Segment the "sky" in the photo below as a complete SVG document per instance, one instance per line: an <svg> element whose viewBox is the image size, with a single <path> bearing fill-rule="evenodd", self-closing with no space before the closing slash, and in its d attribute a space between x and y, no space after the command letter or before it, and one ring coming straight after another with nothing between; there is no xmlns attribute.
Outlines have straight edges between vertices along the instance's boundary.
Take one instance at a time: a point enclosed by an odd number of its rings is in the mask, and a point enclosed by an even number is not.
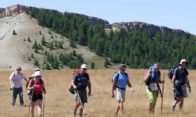
<svg viewBox="0 0 196 117"><path fill-rule="evenodd" d="M185 31L193 34L196 35L196 0L0 0L0 8L4 8L15 4L19 4L28 6L32 6L36 7L54 9L63 12L70 12L83 14L100 18L109 21L110 23L121 22L129 22L138 21L157 25L161 26L165 26L174 29L181 29Z"/></svg>

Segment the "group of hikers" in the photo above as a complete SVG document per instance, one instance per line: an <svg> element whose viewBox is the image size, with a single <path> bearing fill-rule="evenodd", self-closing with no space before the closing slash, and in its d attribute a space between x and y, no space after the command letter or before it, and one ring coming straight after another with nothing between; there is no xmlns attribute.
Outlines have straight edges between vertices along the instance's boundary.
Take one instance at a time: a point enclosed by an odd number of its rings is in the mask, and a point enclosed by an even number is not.
<svg viewBox="0 0 196 117"><path fill-rule="evenodd" d="M21 67L17 67L15 71L10 75L10 86L13 91L11 104L14 106L15 104L17 95L19 95L20 103L21 106L24 106L22 86L22 81L23 79L29 82L27 88L29 90L28 94L31 101L31 117L34 117L34 107L37 106L38 110L38 116L43 117L43 103L42 103L45 93L46 95L46 90L44 86L44 81L40 69L36 69L28 81L23 75L21 71ZM84 104L88 102L88 96L91 96L91 83L90 78L87 72L87 65L82 63L79 70L74 74L72 78L70 90L74 95L75 102L75 106L73 112L73 117L76 117L78 108L79 110L79 116L82 117L84 108ZM171 111L175 111L174 110L177 104L179 104L179 109L182 109L184 102L184 98L188 96L187 91L187 87L191 93L191 88L189 83L188 72L186 68L189 63L183 58L179 63L179 65L173 69L173 71L171 79L172 85L171 87L173 91L174 101L171 106ZM126 71L127 66L123 64L119 66L118 71L112 77L112 98L116 97L117 103L117 107L115 112L115 116L117 116L120 110L124 114L124 107L126 88L127 84L132 91L134 91L130 82L129 77ZM146 93L149 100L149 113L154 113L157 100L160 89L159 83L165 83L165 81L161 79L161 73L159 69L160 67L158 63L157 63L150 67L144 77L144 81L146 86ZM88 86L88 92L86 91Z"/></svg>

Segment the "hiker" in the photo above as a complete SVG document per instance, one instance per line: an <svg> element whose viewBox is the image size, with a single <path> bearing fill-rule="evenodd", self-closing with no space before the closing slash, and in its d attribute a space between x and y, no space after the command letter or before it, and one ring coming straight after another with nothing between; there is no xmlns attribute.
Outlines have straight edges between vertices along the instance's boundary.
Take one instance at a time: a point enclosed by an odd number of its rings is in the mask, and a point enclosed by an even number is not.
<svg viewBox="0 0 196 117"><path fill-rule="evenodd" d="M125 66L127 65L121 64L123 65L120 65L119 70L115 75L114 73L113 78L112 93L112 98L113 98L116 96L114 95L116 90L117 107L116 112L115 110L115 115L118 115L119 110L121 109L122 113L124 113L124 108L123 104L125 100L126 85L127 85L131 88L132 86L129 80L128 74L125 72L127 67Z"/></svg>
<svg viewBox="0 0 196 117"><path fill-rule="evenodd" d="M73 116L75 117L77 112L77 110L80 106L80 109L79 116L82 117L83 113L84 105L85 102L86 104L88 100L87 97L87 92L86 87L88 87L88 96L91 96L91 84L89 76L87 72L87 66L86 64L82 64L80 68L80 72L73 76L72 83L72 85L76 92L75 94L75 98L76 104L74 109Z"/></svg>
<svg viewBox="0 0 196 117"><path fill-rule="evenodd" d="M171 107L171 111L174 111L175 108L178 103L179 103L179 109L181 110L183 108L184 100L185 97L188 97L187 90L187 86L189 90L189 93L191 93L191 89L188 77L189 74L187 70L186 69L186 68L188 64L188 62L184 59L182 59L179 64L179 68L178 66L174 71L174 74L172 80L172 87L174 94L174 100L175 100Z"/></svg>
<svg viewBox="0 0 196 117"><path fill-rule="evenodd" d="M41 76L40 72L35 72L34 75L34 77L30 82L28 86L28 90L31 90L32 91L31 104L31 113L32 117L34 117L34 107L37 106L38 112L38 116L41 117L42 117L42 103L43 97L42 93L44 93L44 95L46 94L45 85L44 87L44 82L41 78Z"/></svg>
<svg viewBox="0 0 196 117"><path fill-rule="evenodd" d="M22 82L23 78L26 82L28 80L26 79L21 71L22 69L19 65L17 68L16 66L16 71L12 72L12 73L9 78L10 82L10 90L11 90L13 91L12 96L12 101L11 103L14 107L16 100L18 94L19 96L20 104L21 106L25 106L23 98L23 93Z"/></svg>
<svg viewBox="0 0 196 117"><path fill-rule="evenodd" d="M163 82L165 81L161 80L160 76L161 78L161 74L159 70L159 64L154 64L151 68L150 67L145 75L144 80L146 87L146 92L150 102L149 107L149 113L154 113L155 108L158 96L158 94L160 91L161 90L159 86L159 83L165 83Z"/></svg>
<svg viewBox="0 0 196 117"><path fill-rule="evenodd" d="M34 74L37 73L41 74L41 72L42 71L38 68L35 68L34 72L28 79L26 84L26 88L28 88L29 82L34 78ZM32 91L30 90L29 89L27 93L28 94L30 101L32 96ZM43 80L43 76L41 75L41 79Z"/></svg>

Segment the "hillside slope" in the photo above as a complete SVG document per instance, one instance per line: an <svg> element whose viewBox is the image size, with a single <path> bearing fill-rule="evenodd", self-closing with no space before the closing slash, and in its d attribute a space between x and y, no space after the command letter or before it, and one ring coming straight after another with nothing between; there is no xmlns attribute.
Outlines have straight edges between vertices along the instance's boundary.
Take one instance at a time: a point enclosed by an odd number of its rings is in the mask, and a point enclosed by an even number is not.
<svg viewBox="0 0 196 117"><path fill-rule="evenodd" d="M0 65L0 69L14 68L19 65L23 67L25 69L29 69L33 67L34 67L33 62L33 61L28 59L33 53L37 58L41 58L41 61L43 61L43 55L41 54L35 54L33 48L32 50L32 46L36 39L37 43L41 43L41 40L44 35L46 37L45 38L47 42L56 41L63 41L63 45L64 49L58 50L53 53L57 54L56 53L66 52L67 53L76 50L76 53L80 53L84 58L84 59L88 61L95 58L99 58L96 54L90 51L85 47L81 46L76 46L78 47L74 49L69 46L69 42L68 39L54 32L47 28L38 25L38 23L36 19L32 18L28 15L25 13L21 13L17 15L0 18L0 61L1 61ZM15 29L16 35L12 34ZM49 51L49 49L45 49L45 51Z"/></svg>

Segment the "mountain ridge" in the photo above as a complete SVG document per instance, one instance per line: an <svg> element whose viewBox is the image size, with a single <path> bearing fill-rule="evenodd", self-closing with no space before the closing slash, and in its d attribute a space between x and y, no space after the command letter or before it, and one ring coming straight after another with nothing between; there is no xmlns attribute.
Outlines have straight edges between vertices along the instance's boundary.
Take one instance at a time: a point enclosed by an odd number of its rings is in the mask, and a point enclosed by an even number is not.
<svg viewBox="0 0 196 117"><path fill-rule="evenodd" d="M95 23L97 23L101 24L107 28L109 28L113 30L120 29L124 29L129 31L136 30L145 30L149 29L152 33L157 32L172 32L178 35L194 36L194 34L192 34L181 29L173 29L165 26L161 26L144 22L131 21L129 22L121 22L109 23L109 21L96 17L92 16L88 16L83 14L76 13L66 12L74 15L84 16L85 17L91 21ZM4 8L0 8L0 18L3 17L14 15L19 14L17 13L25 12L27 9L32 8L37 8L37 7L28 6L17 4ZM39 9L44 9L54 11L60 12L58 10L54 10L45 8L38 8Z"/></svg>

